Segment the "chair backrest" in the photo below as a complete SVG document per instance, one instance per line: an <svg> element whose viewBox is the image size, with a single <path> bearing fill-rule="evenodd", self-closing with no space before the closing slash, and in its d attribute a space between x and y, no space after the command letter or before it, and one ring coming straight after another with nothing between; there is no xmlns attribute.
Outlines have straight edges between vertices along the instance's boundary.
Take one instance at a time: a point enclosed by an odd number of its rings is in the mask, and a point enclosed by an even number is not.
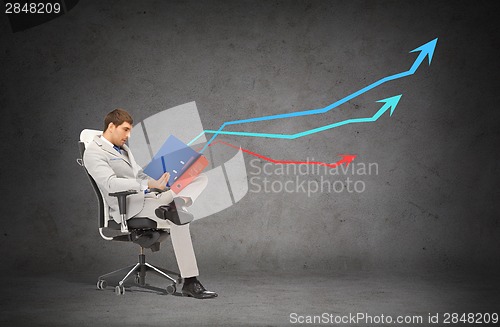
<svg viewBox="0 0 500 327"><path fill-rule="evenodd" d="M136 227L131 227L142 231L139 236L134 229L130 234L127 229L123 230L120 224L116 224L114 220L110 219L109 212L109 208L102 193L98 187L95 181L85 168L83 158L86 149L93 140L96 135L101 135L102 131L86 129L80 133L80 141L78 142L80 154L80 159L77 159L77 163L83 167L88 178L91 184L98 201L98 213L99 231L102 238L110 241L114 240L119 241L131 241L139 245L144 248L149 248L154 252L159 251L159 245L169 234L166 227L161 231L156 228L156 223L148 218L138 218L134 220ZM103 233L103 229L121 230L124 234L111 237L107 236ZM132 222L129 223L132 226Z"/></svg>
<svg viewBox="0 0 500 327"><path fill-rule="evenodd" d="M87 176L91 184L98 201L98 225L100 229L108 227L108 223L110 218L109 213L109 207L106 202L102 194L95 181L85 168L83 161L83 156L85 151L87 147L93 140L96 135L101 135L103 131L87 129L84 129L80 135L79 147L80 155L81 159L76 161L84 168Z"/></svg>

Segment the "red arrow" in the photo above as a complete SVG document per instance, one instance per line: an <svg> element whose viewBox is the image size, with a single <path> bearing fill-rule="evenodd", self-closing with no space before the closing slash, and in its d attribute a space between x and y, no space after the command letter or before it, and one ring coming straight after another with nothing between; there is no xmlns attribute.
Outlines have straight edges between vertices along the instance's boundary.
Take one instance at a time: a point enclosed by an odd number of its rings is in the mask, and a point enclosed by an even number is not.
<svg viewBox="0 0 500 327"><path fill-rule="evenodd" d="M240 148L244 152L272 163L277 164L307 164L324 166L334 168L342 164L346 164L347 167L356 157L356 155L345 154L341 154L342 159L334 163L328 163L316 161L315 162L307 161L299 161L277 160L273 159L251 151L234 145L226 142L217 140L209 144L210 147L215 144L220 143L239 150Z"/></svg>

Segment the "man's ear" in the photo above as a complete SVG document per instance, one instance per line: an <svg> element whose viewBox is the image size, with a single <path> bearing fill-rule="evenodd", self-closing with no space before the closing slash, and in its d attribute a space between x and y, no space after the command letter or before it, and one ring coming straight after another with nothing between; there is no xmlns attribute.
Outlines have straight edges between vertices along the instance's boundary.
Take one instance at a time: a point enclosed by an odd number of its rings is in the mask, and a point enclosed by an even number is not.
<svg viewBox="0 0 500 327"><path fill-rule="evenodd" d="M108 125L107 131L108 130L111 132L114 130L116 126L115 126L113 122L110 122Z"/></svg>

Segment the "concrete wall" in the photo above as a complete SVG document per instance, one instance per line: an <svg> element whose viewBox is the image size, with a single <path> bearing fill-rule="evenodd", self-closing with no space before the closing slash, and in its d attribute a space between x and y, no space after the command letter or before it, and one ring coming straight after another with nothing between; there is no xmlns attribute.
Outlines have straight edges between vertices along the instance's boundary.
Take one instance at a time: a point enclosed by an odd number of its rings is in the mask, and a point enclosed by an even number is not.
<svg viewBox="0 0 500 327"><path fill-rule="evenodd" d="M400 94L404 94L391 118L387 113L375 123L350 125L294 140L268 140L256 138L219 137L275 159L337 161L342 153L358 154L354 163L377 163L379 173L370 175L325 176L330 182L347 179L364 182L364 192L270 193L251 191L235 206L192 224L193 239L201 271L250 270L358 270L425 271L467 269L488 272L498 267L499 231L498 150L500 143L498 125L498 11L493 2L443 3L425 2L289 1L81 1L74 9L59 18L22 32L12 33L5 15L1 15L0 76L2 216L0 250L3 266L27 274L49 273L102 272L135 260L135 246L104 242L97 233L96 201L82 170L76 163L78 135L83 128L101 128L103 116L116 107L126 108L138 122L162 110L195 100L205 128L216 129L225 121L317 108L328 105L381 78L408 70L418 55L409 51L433 39L440 38L430 67L424 63L414 75L385 84L323 115L244 125L234 130L292 133L355 117L370 117L383 105L374 101ZM175 263L169 241L163 253L151 256L154 263ZM249 178L256 175L263 162L250 163L252 157L246 156ZM295 180L296 174L269 177L271 181ZM321 175L300 176L301 180L321 181Z"/></svg>

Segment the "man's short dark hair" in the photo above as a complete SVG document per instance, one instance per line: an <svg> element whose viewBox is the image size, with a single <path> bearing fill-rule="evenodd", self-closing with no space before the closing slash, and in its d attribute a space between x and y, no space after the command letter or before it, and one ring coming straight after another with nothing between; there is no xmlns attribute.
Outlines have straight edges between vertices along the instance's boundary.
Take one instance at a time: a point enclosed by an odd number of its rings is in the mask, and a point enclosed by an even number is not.
<svg viewBox="0 0 500 327"><path fill-rule="evenodd" d="M119 108L117 108L110 112L105 116L104 123L104 130L102 131L106 131L110 123L112 123L116 126L118 126L124 123L125 122L127 122L132 125L133 124L133 120L131 116L128 112L123 109Z"/></svg>

